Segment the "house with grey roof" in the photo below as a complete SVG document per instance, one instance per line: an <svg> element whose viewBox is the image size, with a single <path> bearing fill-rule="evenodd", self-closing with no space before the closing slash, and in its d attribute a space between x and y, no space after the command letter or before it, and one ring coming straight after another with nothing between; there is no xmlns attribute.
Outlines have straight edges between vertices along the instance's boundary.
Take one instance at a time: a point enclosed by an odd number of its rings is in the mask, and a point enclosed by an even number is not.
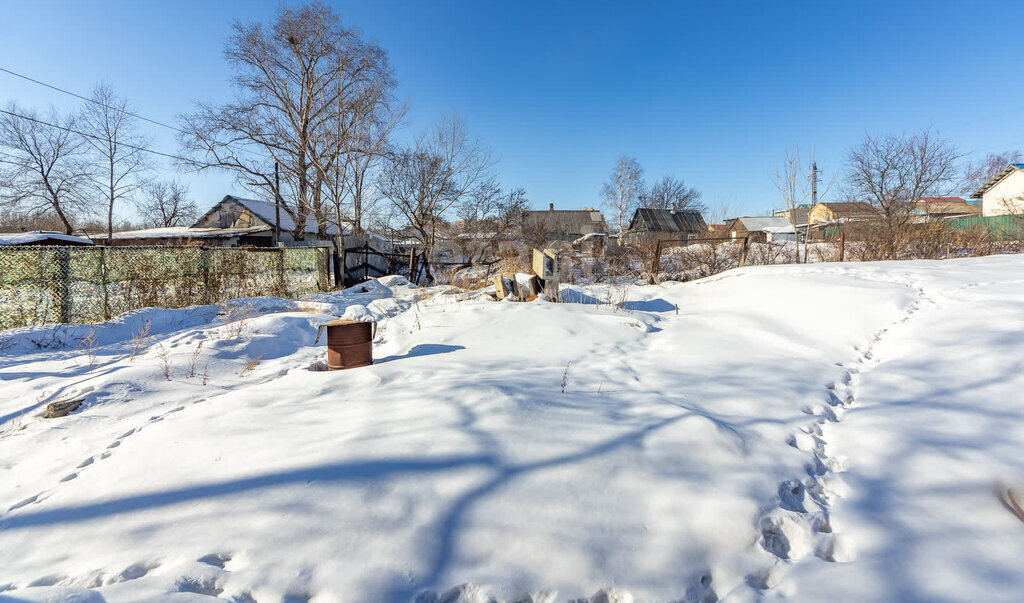
<svg viewBox="0 0 1024 603"><path fill-rule="evenodd" d="M524 239L533 244L537 245L545 243L558 242L571 243L588 234L607 232L607 226L603 214L599 211L589 208L578 210L554 210L554 204L550 204L548 210L529 210L523 212L522 223L522 232Z"/></svg>
<svg viewBox="0 0 1024 603"><path fill-rule="evenodd" d="M625 244L635 244L647 241L658 240L681 240L702 238L707 236L707 225L700 211L693 209L674 210L670 209L638 208L635 212L626 231L622 234L621 242Z"/></svg>

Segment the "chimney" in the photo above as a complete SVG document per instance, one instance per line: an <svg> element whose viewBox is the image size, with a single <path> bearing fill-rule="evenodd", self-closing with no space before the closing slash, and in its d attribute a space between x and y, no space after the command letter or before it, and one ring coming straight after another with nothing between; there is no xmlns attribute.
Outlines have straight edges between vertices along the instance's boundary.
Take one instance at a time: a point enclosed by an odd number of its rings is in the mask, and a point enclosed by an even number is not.
<svg viewBox="0 0 1024 603"><path fill-rule="evenodd" d="M555 204L551 203L549 205L549 211L554 211L554 205Z"/></svg>

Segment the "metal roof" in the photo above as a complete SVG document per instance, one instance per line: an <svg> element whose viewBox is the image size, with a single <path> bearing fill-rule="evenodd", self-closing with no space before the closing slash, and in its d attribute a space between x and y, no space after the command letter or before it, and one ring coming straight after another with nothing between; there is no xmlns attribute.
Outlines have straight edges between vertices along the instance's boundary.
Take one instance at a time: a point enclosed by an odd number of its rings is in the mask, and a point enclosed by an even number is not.
<svg viewBox="0 0 1024 603"><path fill-rule="evenodd" d="M232 201L241 205L273 229L275 222L275 204L267 201L237 197L233 195L226 195L214 208L207 212L196 222L195 226L199 226L204 218L208 215L222 203ZM291 232L295 230L295 222L282 205L280 213L280 227L283 232ZM318 231L315 217L311 213L306 216L304 232L316 234ZM331 235L336 234L337 230L334 224L328 223L326 233ZM347 228L344 234L348 234Z"/></svg>
<svg viewBox="0 0 1024 603"><path fill-rule="evenodd" d="M630 230L640 229L651 232L692 233L706 232L707 226L699 210L689 209L675 211L668 209L638 208L629 226Z"/></svg>
<svg viewBox="0 0 1024 603"><path fill-rule="evenodd" d="M1024 163L1014 163L1009 165L992 178L973 193L971 194L971 198L982 198L985 193L1010 174L1018 170L1024 171Z"/></svg>
<svg viewBox="0 0 1024 603"><path fill-rule="evenodd" d="M743 225L746 230L754 232L758 231L787 232L793 231L794 227L787 218L775 216L745 216L734 219Z"/></svg>

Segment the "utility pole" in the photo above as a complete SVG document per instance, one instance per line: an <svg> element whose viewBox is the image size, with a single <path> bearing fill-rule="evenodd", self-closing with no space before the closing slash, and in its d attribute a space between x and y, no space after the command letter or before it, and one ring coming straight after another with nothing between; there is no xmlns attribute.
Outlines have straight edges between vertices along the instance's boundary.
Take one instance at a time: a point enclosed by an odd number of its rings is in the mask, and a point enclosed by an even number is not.
<svg viewBox="0 0 1024 603"><path fill-rule="evenodd" d="M811 207L814 207L817 203L817 192L818 170L816 162L812 162L811 179Z"/></svg>
<svg viewBox="0 0 1024 603"><path fill-rule="evenodd" d="M277 161L275 161L275 171L274 175L275 179L275 187L274 191L275 195L275 237L274 242L277 247L280 243L280 210L279 177L279 165Z"/></svg>

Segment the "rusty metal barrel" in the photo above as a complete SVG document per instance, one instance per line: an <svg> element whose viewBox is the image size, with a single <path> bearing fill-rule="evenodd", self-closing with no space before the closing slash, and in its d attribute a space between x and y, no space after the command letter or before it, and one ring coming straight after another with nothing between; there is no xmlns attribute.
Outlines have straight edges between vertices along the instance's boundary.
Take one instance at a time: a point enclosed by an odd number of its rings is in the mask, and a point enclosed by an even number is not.
<svg viewBox="0 0 1024 603"><path fill-rule="evenodd" d="M323 330L327 330L328 370L342 370L371 365L373 361L372 352L372 343L376 329L376 323L339 319L319 326L316 341L318 341Z"/></svg>

